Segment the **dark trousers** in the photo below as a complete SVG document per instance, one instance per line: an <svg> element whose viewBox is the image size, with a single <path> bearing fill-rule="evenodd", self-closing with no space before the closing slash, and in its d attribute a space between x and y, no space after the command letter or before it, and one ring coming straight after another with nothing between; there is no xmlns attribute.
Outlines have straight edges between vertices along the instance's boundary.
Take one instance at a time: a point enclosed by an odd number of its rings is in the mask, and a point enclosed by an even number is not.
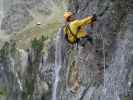
<svg viewBox="0 0 133 100"><path fill-rule="evenodd" d="M78 44L82 46L86 46L84 45L88 42L90 42L91 45L93 45L93 40L92 36L88 35L85 37L81 38L78 40Z"/></svg>

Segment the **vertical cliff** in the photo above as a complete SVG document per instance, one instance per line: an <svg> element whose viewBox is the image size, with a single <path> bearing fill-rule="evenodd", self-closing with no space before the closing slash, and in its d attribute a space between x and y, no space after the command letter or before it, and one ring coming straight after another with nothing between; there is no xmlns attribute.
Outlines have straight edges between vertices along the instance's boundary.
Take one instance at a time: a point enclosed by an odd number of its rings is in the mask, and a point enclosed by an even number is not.
<svg viewBox="0 0 133 100"><path fill-rule="evenodd" d="M52 77L53 70L54 58L50 59L50 63L48 58L51 54L49 55L48 53L48 57L42 52L43 46L43 40L41 39L39 40L34 40L32 43L32 47L26 50L26 51L22 49L16 49L16 45L14 41L10 41L10 43L6 42L0 51L0 77L1 75L0 84L0 99L3 100L50 100L52 95L51 91L53 78ZM50 49L51 52L53 46L51 44Z"/></svg>
<svg viewBox="0 0 133 100"><path fill-rule="evenodd" d="M133 82L132 71L132 35L133 30L132 29L132 24L133 18L132 20L133 14L132 16L133 2L130 0L121 0L123 1L115 0L117 1L109 0L83 0L85 1L79 0L72 0L72 5L70 9L75 13L77 17L82 18L88 15L96 14L100 14L100 16L98 16L97 22L91 31L93 32L94 42L95 40L95 46L91 48L90 44L86 44L86 46L84 47L79 47L78 51L76 48L71 50L65 52L69 54L63 57L66 58L67 64L64 63L64 64L61 70L61 79L59 93L59 100L131 100L133 99L132 92L133 92L132 87Z"/></svg>
<svg viewBox="0 0 133 100"><path fill-rule="evenodd" d="M8 5L12 5L6 11L1 27L7 35L11 35L11 40L5 43L2 47L0 51L0 100L133 100L133 70L132 66L133 49L133 1L131 0L68 0L70 4L68 7L78 18L82 18L90 15L97 14L97 21L95 25L91 28L88 26L86 30L93 33L92 35L94 39L94 47L88 42L84 47L80 46L72 45L68 44L63 35L63 30L60 28L63 22L62 17L63 13L62 4L59 0L15 0ZM43 20L44 17L47 20ZM0 36L2 36L1 32Z"/></svg>

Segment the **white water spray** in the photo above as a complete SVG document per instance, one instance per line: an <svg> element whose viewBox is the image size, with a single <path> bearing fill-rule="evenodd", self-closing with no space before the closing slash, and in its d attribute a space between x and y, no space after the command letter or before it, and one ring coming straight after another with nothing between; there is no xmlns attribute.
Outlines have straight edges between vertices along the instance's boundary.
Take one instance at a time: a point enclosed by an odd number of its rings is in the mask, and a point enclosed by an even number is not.
<svg viewBox="0 0 133 100"><path fill-rule="evenodd" d="M18 70L21 70L22 75L25 71L27 64L28 57L28 53L23 50L24 49L19 49L17 48L18 51L20 55L21 68L20 66L16 66L16 60L15 59L11 57L11 56L10 54L11 67L10 68L12 69L10 69L14 74L17 80L17 82L21 91L23 90L23 86L22 81L19 76L18 74Z"/></svg>
<svg viewBox="0 0 133 100"><path fill-rule="evenodd" d="M28 58L28 53L22 49L18 49L17 47L18 52L19 50L20 56L21 68L21 73L23 74L25 71L27 66Z"/></svg>
<svg viewBox="0 0 133 100"><path fill-rule="evenodd" d="M19 51L21 58L20 56L21 66L21 72L23 75L25 71L27 66L28 57L28 53L22 49L16 49ZM23 89L22 79L21 81L17 73L16 74L17 81L19 85L21 92Z"/></svg>
<svg viewBox="0 0 133 100"><path fill-rule="evenodd" d="M54 67L55 71L55 75L54 73L55 79L53 87L53 91L52 100L58 100L57 97L57 92L58 84L60 80L60 75L59 75L62 64L62 46L61 37L60 32L61 34L61 30L60 28L57 34L56 40L56 44L54 45L56 45L55 58L55 69Z"/></svg>

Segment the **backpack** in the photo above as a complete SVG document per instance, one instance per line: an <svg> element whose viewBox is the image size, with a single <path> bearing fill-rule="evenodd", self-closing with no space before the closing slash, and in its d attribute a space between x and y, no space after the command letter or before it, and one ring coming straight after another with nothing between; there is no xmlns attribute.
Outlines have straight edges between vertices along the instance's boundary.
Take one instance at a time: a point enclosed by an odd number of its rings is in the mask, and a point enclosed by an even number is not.
<svg viewBox="0 0 133 100"><path fill-rule="evenodd" d="M77 34L79 30L78 29L75 35L71 30L70 25L70 23L66 23L64 26L64 34L65 38L68 43L73 44L77 43L79 39L77 38Z"/></svg>

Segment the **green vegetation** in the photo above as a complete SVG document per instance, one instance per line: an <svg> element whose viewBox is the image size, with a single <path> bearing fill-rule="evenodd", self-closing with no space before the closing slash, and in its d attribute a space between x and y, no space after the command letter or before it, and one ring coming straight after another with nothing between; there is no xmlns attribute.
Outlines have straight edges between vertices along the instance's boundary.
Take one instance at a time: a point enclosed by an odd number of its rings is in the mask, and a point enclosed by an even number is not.
<svg viewBox="0 0 133 100"><path fill-rule="evenodd" d="M35 38L34 39L32 42L32 48L34 49L38 49L42 50L43 48L43 43L47 38L43 36L39 39Z"/></svg>
<svg viewBox="0 0 133 100"><path fill-rule="evenodd" d="M14 40L11 40L9 45L9 42L5 42L5 43L1 49L0 50L0 57L3 57L4 60L4 57L7 57L10 51L12 57L14 57L14 56L16 52L16 44Z"/></svg>
<svg viewBox="0 0 133 100"><path fill-rule="evenodd" d="M0 96L5 96L7 93L5 88L0 88Z"/></svg>
<svg viewBox="0 0 133 100"><path fill-rule="evenodd" d="M9 43L7 41L2 48L1 50L0 48L0 56L2 59L6 58L9 52L8 48L9 50Z"/></svg>
<svg viewBox="0 0 133 100"><path fill-rule="evenodd" d="M0 95L4 95L4 92L2 91L0 91Z"/></svg>
<svg viewBox="0 0 133 100"><path fill-rule="evenodd" d="M29 79L31 80L26 80L26 84L25 82L26 86L26 94L31 95L33 94L34 89L34 85L35 79Z"/></svg>
<svg viewBox="0 0 133 100"><path fill-rule="evenodd" d="M124 100L129 100L129 98L130 97L126 96L125 95Z"/></svg>
<svg viewBox="0 0 133 100"><path fill-rule="evenodd" d="M11 40L10 43L10 50L12 57L14 57L16 53L16 41L15 40Z"/></svg>

